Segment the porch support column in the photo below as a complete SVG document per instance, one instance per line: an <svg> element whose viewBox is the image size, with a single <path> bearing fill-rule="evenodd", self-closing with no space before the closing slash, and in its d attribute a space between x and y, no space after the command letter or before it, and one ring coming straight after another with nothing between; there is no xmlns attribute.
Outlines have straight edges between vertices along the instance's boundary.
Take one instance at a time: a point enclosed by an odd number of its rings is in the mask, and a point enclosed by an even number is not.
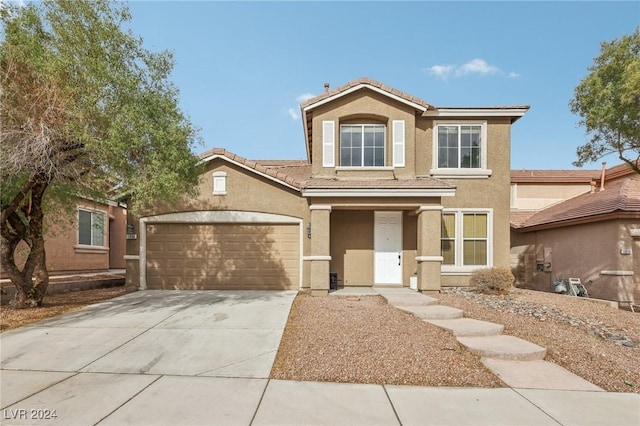
<svg viewBox="0 0 640 426"><path fill-rule="evenodd" d="M417 269L418 291L424 293L439 292L441 288L441 266L443 259L441 255L441 218L443 207L439 205L429 205L427 206L422 206L418 209L417 240Z"/></svg>
<svg viewBox="0 0 640 426"><path fill-rule="evenodd" d="M307 259L311 261L310 270L310 282L311 294L315 296L327 296L329 291L330 257L330 219L331 205L310 205L311 220L311 256Z"/></svg>

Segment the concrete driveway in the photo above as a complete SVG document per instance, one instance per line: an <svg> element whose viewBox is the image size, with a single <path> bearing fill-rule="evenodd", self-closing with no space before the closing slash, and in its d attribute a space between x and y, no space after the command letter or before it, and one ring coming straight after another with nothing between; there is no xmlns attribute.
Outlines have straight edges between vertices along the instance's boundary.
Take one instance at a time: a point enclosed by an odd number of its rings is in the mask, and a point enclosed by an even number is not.
<svg viewBox="0 0 640 426"><path fill-rule="evenodd" d="M218 414L223 413L231 423L245 422L219 407L232 407L236 398L259 400L265 387L296 291L140 291L88 307L80 311L0 334L2 424L40 424L42 420L33 416L48 417L55 410L56 417L45 423L76 424L94 424L102 420L106 423L156 423L160 419L172 424L172 419L161 414L188 411L190 405L210 407ZM203 418L190 423L216 423L214 413L205 412ZM138 414L150 416L142 407L152 408L156 418L137 418ZM184 416L176 421L185 424Z"/></svg>

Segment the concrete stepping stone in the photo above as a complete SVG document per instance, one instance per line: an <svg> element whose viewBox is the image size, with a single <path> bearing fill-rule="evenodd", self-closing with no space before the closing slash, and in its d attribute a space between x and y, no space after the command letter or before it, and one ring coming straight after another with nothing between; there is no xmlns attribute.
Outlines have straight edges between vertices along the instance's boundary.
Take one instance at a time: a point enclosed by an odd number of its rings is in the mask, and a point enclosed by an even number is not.
<svg viewBox="0 0 640 426"><path fill-rule="evenodd" d="M388 303L392 305L397 307L404 306L425 306L436 305L439 303L438 299L429 296L421 295L383 295L387 300Z"/></svg>
<svg viewBox="0 0 640 426"><path fill-rule="evenodd" d="M494 358L508 360L531 361L543 359L546 354L546 348L537 345L530 342L513 336L503 335L497 336L473 337L457 337L459 343L473 353L485 358Z"/></svg>
<svg viewBox="0 0 640 426"><path fill-rule="evenodd" d="M450 332L455 336L487 336L500 335L504 329L504 325L491 322L482 321L469 318L457 318L459 319L437 320L424 320Z"/></svg>
<svg viewBox="0 0 640 426"><path fill-rule="evenodd" d="M428 306L398 306L398 308L411 313L417 317L424 320L441 319L454 319L463 317L463 311L459 309L440 305L432 305Z"/></svg>
<svg viewBox="0 0 640 426"><path fill-rule="evenodd" d="M541 360L533 361L517 361L493 359L484 358L481 362L511 388L532 389L559 390L590 391L603 391L603 389L572 373L564 368L550 362Z"/></svg>

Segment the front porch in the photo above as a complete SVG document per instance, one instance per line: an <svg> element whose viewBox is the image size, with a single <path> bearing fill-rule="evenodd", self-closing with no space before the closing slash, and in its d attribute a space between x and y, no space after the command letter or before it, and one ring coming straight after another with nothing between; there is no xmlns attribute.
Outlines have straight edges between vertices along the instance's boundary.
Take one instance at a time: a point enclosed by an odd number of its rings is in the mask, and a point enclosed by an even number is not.
<svg viewBox="0 0 640 426"><path fill-rule="evenodd" d="M383 203L367 206L344 205L340 203L310 205L311 217L310 229L311 253L304 259L309 262L311 294L326 296L330 288L329 275L336 274L338 288L346 288L409 287L413 276L417 282L417 290L424 293L439 292L442 260L441 251L441 218L442 206L437 198L421 204L401 204Z"/></svg>

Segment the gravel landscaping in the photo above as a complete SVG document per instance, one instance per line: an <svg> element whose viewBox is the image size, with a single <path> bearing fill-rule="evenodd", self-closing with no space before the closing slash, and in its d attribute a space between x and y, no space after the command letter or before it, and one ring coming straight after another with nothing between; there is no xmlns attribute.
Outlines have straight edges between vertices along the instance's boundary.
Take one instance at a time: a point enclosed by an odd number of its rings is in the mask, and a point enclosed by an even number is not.
<svg viewBox="0 0 640 426"><path fill-rule="evenodd" d="M463 387L505 387L504 383L482 365L479 358L463 349L450 334L386 303L385 299L379 296L345 297L313 297L300 293L294 303L271 374L276 379ZM505 332L548 348L546 360L556 363L608 391L625 392L638 392L640 388L640 314L617 309L578 298L515 288L508 296L479 294L467 289L447 289L437 297L443 305L464 309L466 317L505 324Z"/></svg>

